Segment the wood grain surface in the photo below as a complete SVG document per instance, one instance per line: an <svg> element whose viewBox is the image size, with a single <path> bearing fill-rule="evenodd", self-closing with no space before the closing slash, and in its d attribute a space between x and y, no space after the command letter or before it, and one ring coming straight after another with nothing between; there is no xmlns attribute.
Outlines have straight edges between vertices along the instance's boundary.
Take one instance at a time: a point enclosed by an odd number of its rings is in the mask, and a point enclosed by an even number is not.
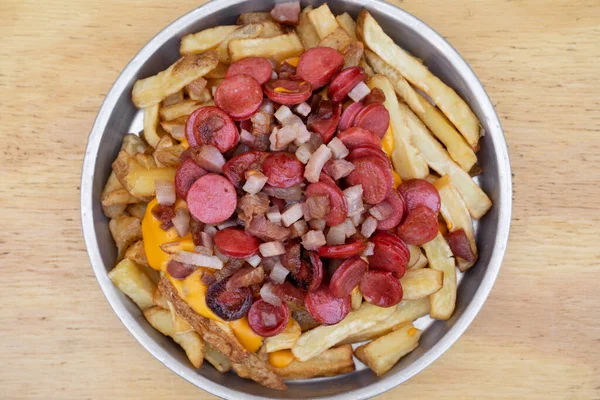
<svg viewBox="0 0 600 400"><path fill-rule="evenodd" d="M600 1L573 0L406 0L393 2L418 17L446 36L476 71L497 108L508 141L514 175L514 216L508 249L499 278L483 310L460 340L431 366L406 383L377 398L389 400L401 398L458 399L600 399L600 171ZM145 398L214 399L166 369L134 340L111 310L92 273L81 234L79 211L80 170L88 134L101 102L121 70L151 37L173 20L199 5L200 1L45 0L1 0L0 5L0 275L0 399L141 399Z"/></svg>

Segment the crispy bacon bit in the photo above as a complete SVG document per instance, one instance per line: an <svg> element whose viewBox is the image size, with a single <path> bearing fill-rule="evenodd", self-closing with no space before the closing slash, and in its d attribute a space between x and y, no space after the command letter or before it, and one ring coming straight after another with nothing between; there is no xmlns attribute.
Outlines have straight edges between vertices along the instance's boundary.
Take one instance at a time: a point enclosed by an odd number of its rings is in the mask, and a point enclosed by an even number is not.
<svg viewBox="0 0 600 400"><path fill-rule="evenodd" d="M240 287L248 287L263 282L265 276L263 266L259 266L256 268L248 267L244 267L235 272L229 280L226 285L226 290L234 290Z"/></svg>
<svg viewBox="0 0 600 400"><path fill-rule="evenodd" d="M209 271L204 271L201 278L201 282L208 286L215 282L216 280L214 273L213 273Z"/></svg>
<svg viewBox="0 0 600 400"><path fill-rule="evenodd" d="M291 234L290 238L296 238L301 236L305 234L308 230L308 225L306 221L304 220L299 220L301 221L296 221L291 227Z"/></svg>
<svg viewBox="0 0 600 400"><path fill-rule="evenodd" d="M230 259L225 266L221 269L215 272L215 277L218 282L232 275L236 272L243 266L244 260L236 259Z"/></svg>
<svg viewBox="0 0 600 400"><path fill-rule="evenodd" d="M161 222L160 228L164 230L170 229L173 225L172 220L175 215L175 211L174 211L173 207L161 204L157 204L152 208L151 212L155 218Z"/></svg>
<svg viewBox="0 0 600 400"><path fill-rule="evenodd" d="M331 176L335 180L343 178L347 176L356 168L354 164L348 161L339 159L341 160L331 160L325 164L324 168L324 172Z"/></svg>
<svg viewBox="0 0 600 400"><path fill-rule="evenodd" d="M190 218L190 229L192 237L193 242L195 246L204 245L202 238L203 228L204 230L204 224L201 222L197 220L192 216Z"/></svg>
<svg viewBox="0 0 600 400"><path fill-rule="evenodd" d="M330 209L330 203L328 195L314 195L306 198L306 212L305 219L322 219L329 213Z"/></svg>
<svg viewBox="0 0 600 400"><path fill-rule="evenodd" d="M266 194L262 193L256 194L247 194L241 197L239 206L244 215L250 222L253 218L258 215L263 215L269 211L269 206L270 202L269 198Z"/></svg>
<svg viewBox="0 0 600 400"><path fill-rule="evenodd" d="M252 220L246 227L246 231L250 234L264 241L283 241L289 238L291 233L290 229L273 223L267 220L264 215L258 215L252 219Z"/></svg>

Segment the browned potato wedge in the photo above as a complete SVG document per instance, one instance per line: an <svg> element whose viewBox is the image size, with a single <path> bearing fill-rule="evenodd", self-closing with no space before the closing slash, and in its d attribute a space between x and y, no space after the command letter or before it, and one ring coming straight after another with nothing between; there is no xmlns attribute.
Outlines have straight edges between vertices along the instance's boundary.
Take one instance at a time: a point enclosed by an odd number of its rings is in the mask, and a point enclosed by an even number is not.
<svg viewBox="0 0 600 400"><path fill-rule="evenodd" d="M318 46L325 47L329 47L341 52L345 49L352 43L352 39L346 32L342 27L338 27L320 42Z"/></svg>
<svg viewBox="0 0 600 400"><path fill-rule="evenodd" d="M363 55L363 59L360 61L359 66L363 68L369 77L371 77L375 75L375 73L374 71L369 64L368 64Z"/></svg>
<svg viewBox="0 0 600 400"><path fill-rule="evenodd" d="M232 62L248 57L259 57L272 58L279 61L292 57L300 56L305 49L296 33L289 33L268 38L243 39L234 39L229 42L229 52Z"/></svg>
<svg viewBox="0 0 600 400"><path fill-rule="evenodd" d="M122 205L102 206L102 208L104 215L108 218L116 218L123 214L124 213L127 206L124 204Z"/></svg>
<svg viewBox="0 0 600 400"><path fill-rule="evenodd" d="M129 133L124 136L122 145L121 150L127 151L130 155L134 155L138 153L145 153L148 148L147 143L140 137L134 134Z"/></svg>
<svg viewBox="0 0 600 400"><path fill-rule="evenodd" d="M141 154L139 153L134 156L134 158L138 163L141 166L146 169L156 168L158 167L152 155L150 154Z"/></svg>
<svg viewBox="0 0 600 400"><path fill-rule="evenodd" d="M428 268L426 269L419 269L407 271L400 281L403 289L403 299L408 300L414 300L424 298L438 291L442 288L444 273L441 271Z"/></svg>
<svg viewBox="0 0 600 400"><path fill-rule="evenodd" d="M121 151L112 166L116 176L120 183L133 195L137 197L153 197L155 194L155 180L173 180L176 170L175 168L145 168L141 166L137 160L124 151Z"/></svg>
<svg viewBox="0 0 600 400"><path fill-rule="evenodd" d="M219 58L219 62L226 64L229 64L233 61L228 52L228 46L231 41L235 39L251 39L260 37L263 31L264 27L262 24L250 24L248 25L241 26L226 37L219 45L216 49Z"/></svg>
<svg viewBox="0 0 600 400"><path fill-rule="evenodd" d="M363 57L364 53L364 45L360 42L354 42L349 45L346 49L344 53L344 69L350 67L355 66L359 66Z"/></svg>
<svg viewBox="0 0 600 400"><path fill-rule="evenodd" d="M308 312L303 310L299 311L293 311L292 316L299 324L303 333L314 328L320 325L319 323L312 318Z"/></svg>
<svg viewBox="0 0 600 400"><path fill-rule="evenodd" d="M160 307L166 310L169 310L169 307L167 298L163 295L161 291L157 289L153 294L152 299L152 303L156 306Z"/></svg>
<svg viewBox="0 0 600 400"><path fill-rule="evenodd" d="M137 218L123 215L109 221L109 229L118 249L118 259L120 260L124 257L126 249L133 243L142 239L141 221Z"/></svg>
<svg viewBox="0 0 600 400"><path fill-rule="evenodd" d="M101 195L101 199L104 204L104 201L112 192L122 190L124 189L118 180L112 171L106 184ZM111 218L115 218L123 214L127 206L127 202L122 204L107 205L102 204L102 210L106 217Z"/></svg>
<svg viewBox="0 0 600 400"><path fill-rule="evenodd" d="M143 310L153 306L153 295L156 290L156 285L145 272L144 267L127 258L120 262L110 271L108 275L111 280L121 291L135 302L139 308Z"/></svg>
<svg viewBox="0 0 600 400"><path fill-rule="evenodd" d="M237 20L237 24L240 25L254 24L266 22L274 22L270 12L249 12L247 13L241 13Z"/></svg>
<svg viewBox="0 0 600 400"><path fill-rule="evenodd" d="M141 220L143 219L146 211L147 203L139 202L141 203L133 204L127 206L126 211L132 216L137 218Z"/></svg>
<svg viewBox="0 0 600 400"><path fill-rule="evenodd" d="M140 265L147 267L149 267L148 261L145 253L143 240L139 240L128 247L125 254L125 257L130 259Z"/></svg>
<svg viewBox="0 0 600 400"><path fill-rule="evenodd" d="M239 28L239 26L233 25L227 26L218 26L204 30L200 32L184 36L181 41L180 48L180 52L182 56L193 54L198 54L208 50L216 48L226 37Z"/></svg>
<svg viewBox="0 0 600 400"><path fill-rule="evenodd" d="M451 317L455 307L457 286L455 261L452 253L446 241L439 232L438 235L431 241L423 245L429 261L430 268L443 272L443 283L442 288L429 297L431 307L430 314L432 318L443 320L447 320Z"/></svg>
<svg viewBox="0 0 600 400"><path fill-rule="evenodd" d="M318 46L320 40L318 35L308 16L308 13L313 10L313 6L306 6L302 11L299 17L299 22L296 28L296 31L305 49L309 49Z"/></svg>
<svg viewBox="0 0 600 400"><path fill-rule="evenodd" d="M283 378L291 380L298 379L307 379L322 376L333 376L354 371L355 365L352 356L352 347L349 345L332 348L324 351L319 355L306 361L302 362L295 360L291 362L288 366L281 368L274 368L277 374Z"/></svg>
<svg viewBox="0 0 600 400"><path fill-rule="evenodd" d="M204 358L211 364L220 372L223 373L228 372L231 368L231 363L228 357L212 347L208 343L204 343L205 345L205 351Z"/></svg>
<svg viewBox="0 0 600 400"><path fill-rule="evenodd" d="M219 63L215 68L207 73L204 77L205 78L209 79L221 78L225 78L226 73L228 68L228 65L221 63Z"/></svg>
<svg viewBox="0 0 600 400"><path fill-rule="evenodd" d="M286 33L280 24L276 22L271 21L267 21L262 23L263 29L259 37L266 38L281 35Z"/></svg>
<svg viewBox="0 0 600 400"><path fill-rule="evenodd" d="M180 90L168 96L162 101L161 105L162 107L166 107L177 103L183 100L184 99L184 95L183 90Z"/></svg>
<svg viewBox="0 0 600 400"><path fill-rule="evenodd" d="M106 194L102 200L102 205L104 206L123 205L132 204L140 202L141 200L131 195L124 188L122 189L115 190Z"/></svg>

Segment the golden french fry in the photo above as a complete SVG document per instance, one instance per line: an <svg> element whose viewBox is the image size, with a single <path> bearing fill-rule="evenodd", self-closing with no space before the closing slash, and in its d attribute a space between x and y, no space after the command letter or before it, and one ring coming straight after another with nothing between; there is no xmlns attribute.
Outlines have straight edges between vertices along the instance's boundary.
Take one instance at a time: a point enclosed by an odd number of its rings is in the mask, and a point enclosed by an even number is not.
<svg viewBox="0 0 600 400"><path fill-rule="evenodd" d="M296 33L290 33L268 38L242 39L235 39L230 41L228 47L232 62L248 57L259 57L272 58L279 61L292 57L300 56L304 50L301 41Z"/></svg>
<svg viewBox="0 0 600 400"><path fill-rule="evenodd" d="M441 175L449 175L451 181L460 194L472 217L477 219L483 216L489 209L492 205L491 201L483 191L473 180L468 173L458 166L450 157L443 147L431 134L427 128L422 122L410 109L407 105L401 103L399 106L400 113L406 115L413 143L432 169Z"/></svg>
<svg viewBox="0 0 600 400"><path fill-rule="evenodd" d="M138 218L122 215L109 221L109 229L118 249L118 260L120 260L124 257L126 249L133 243L142 239L141 221Z"/></svg>
<svg viewBox="0 0 600 400"><path fill-rule="evenodd" d="M346 49L344 53L344 64L343 69L354 66L359 66L364 55L364 45L360 42L352 42Z"/></svg>
<svg viewBox="0 0 600 400"><path fill-rule="evenodd" d="M372 89L376 87L382 90L386 98L384 104L390 115L390 125L392 129L394 141L394 150L392 154L392 160L394 168L403 180L426 177L429 173L429 168L425 160L419 153L411 143L411 132L408 125L407 116L399 112L399 104L392 86L388 78L382 75L375 75L368 80L368 86Z"/></svg>
<svg viewBox="0 0 600 400"><path fill-rule="evenodd" d="M184 99L184 95L183 90L180 90L166 97L162 102L162 107L165 107L174 104L183 100Z"/></svg>
<svg viewBox="0 0 600 400"><path fill-rule="evenodd" d="M219 63L214 69L210 71L205 75L203 79L205 78L210 79L220 79L225 78L226 73L228 68L228 65L221 63Z"/></svg>
<svg viewBox="0 0 600 400"><path fill-rule="evenodd" d="M354 354L360 361L367 365L379 376L383 375L387 372L404 356L418 347L421 330L415 329L411 322L392 332L356 349Z"/></svg>
<svg viewBox="0 0 600 400"><path fill-rule="evenodd" d="M197 54L217 47L226 37L239 28L237 25L230 25L228 26L218 26L204 30L200 32L184 36L181 41L180 50L181 55Z"/></svg>
<svg viewBox="0 0 600 400"><path fill-rule="evenodd" d="M322 325L302 334L292 349L294 356L300 361L305 361L320 354L327 349L332 347L339 343L351 335L370 328L378 323L387 319L391 316L396 309L396 306L385 308L378 307L368 303L363 303L359 310L352 311L339 323L332 325Z"/></svg>
<svg viewBox="0 0 600 400"><path fill-rule="evenodd" d="M414 300L424 298L438 291L442 288L444 273L441 271L428 268L426 269L419 269L407 271L400 281L403 289L403 299L410 300Z"/></svg>
<svg viewBox="0 0 600 400"><path fill-rule="evenodd" d="M104 214L107 218L116 218L123 214L124 213L127 206L124 204L120 205L118 205L106 206L102 205L102 209Z"/></svg>
<svg viewBox="0 0 600 400"><path fill-rule="evenodd" d="M410 251L410 256L409 261L407 267L410 268L415 265L418 261L422 253L419 247L419 246L412 245L408 245L409 253Z"/></svg>
<svg viewBox="0 0 600 400"><path fill-rule="evenodd" d="M133 157L137 162L139 165L145 169L157 168L158 167L152 155L150 154L144 154L138 153ZM146 200L149 201L149 199Z"/></svg>
<svg viewBox="0 0 600 400"><path fill-rule="evenodd" d="M341 52L346 48L352 43L351 37L347 34L345 30L340 27L338 27L326 37L320 41L319 46L322 47L329 47Z"/></svg>
<svg viewBox="0 0 600 400"><path fill-rule="evenodd" d="M121 149L127 151L130 155L134 155L138 153L145 153L148 148L148 146L141 137L134 134L127 134L123 137L123 141Z"/></svg>
<svg viewBox="0 0 600 400"><path fill-rule="evenodd" d="M190 324L178 314L173 305L170 301L167 301L168 310L170 311L172 321L173 331L174 334L178 334L193 331L193 330Z"/></svg>
<svg viewBox="0 0 600 400"><path fill-rule="evenodd" d="M232 60L228 51L228 46L231 41L237 39L247 39L258 38L261 34L264 28L262 24L250 24L248 25L241 26L226 37L219 45L216 49L219 57L219 62L226 64L230 64Z"/></svg>
<svg viewBox="0 0 600 400"><path fill-rule="evenodd" d="M169 310L169 307L167 298L163 295L161 291L157 289L153 294L152 299L153 306L154 305L160 307L166 310Z"/></svg>
<svg viewBox="0 0 600 400"><path fill-rule="evenodd" d="M210 90L208 88L208 84L198 95L194 92L187 90L190 100L194 100L199 102L203 104L209 104L212 102L213 98ZM221 80L224 78L214 78L213 79Z"/></svg>
<svg viewBox="0 0 600 400"><path fill-rule="evenodd" d="M163 120L168 121L174 120L181 117L188 116L194 111L204 105L198 101L190 100L185 100L167 107L163 107L160 111L160 115Z"/></svg>
<svg viewBox="0 0 600 400"><path fill-rule="evenodd" d="M154 151L153 156L157 164L163 167L172 167L177 168L181 162L180 155L185 151L185 147L181 144L175 144L174 140L169 136L165 134L157 146L156 150Z"/></svg>
<svg viewBox="0 0 600 400"><path fill-rule="evenodd" d="M280 35L285 34L285 32L281 25L279 23L272 21L264 21L266 22L262 22L263 29L259 37L266 38L267 38Z"/></svg>
<svg viewBox="0 0 600 400"><path fill-rule="evenodd" d="M164 121L160 123L163 130L169 134L172 134L173 128L176 126L180 126L185 127L186 121L187 123L188 116L182 116L170 121Z"/></svg>
<svg viewBox="0 0 600 400"><path fill-rule="evenodd" d="M356 31L356 23L352 17L346 12L342 14L337 16L336 20L341 27L345 30L347 34L351 37L352 41L357 42Z"/></svg>
<svg viewBox="0 0 600 400"><path fill-rule="evenodd" d="M144 271L143 267L131 260L126 258L120 262L109 272L108 276L115 285L119 289L136 303L141 310L145 309L153 306L152 298L157 286Z"/></svg>
<svg viewBox="0 0 600 400"><path fill-rule="evenodd" d="M237 20L237 25L241 25L254 24L266 22L272 22L273 20L272 16L271 16L270 12L250 12L246 13L241 13Z"/></svg>
<svg viewBox="0 0 600 400"><path fill-rule="evenodd" d="M264 344L267 353L275 352L275 351L292 348L301 334L301 328L299 324L292 318L289 322L287 327L282 332L275 336L269 337L265 339Z"/></svg>
<svg viewBox="0 0 600 400"><path fill-rule="evenodd" d="M125 189L118 180L114 172L111 172L106 184L101 195L101 199L104 204L104 200L113 192ZM108 205L102 204L102 210L106 217L111 218L116 218L123 214L127 206L126 202L125 204L120 204Z"/></svg>
<svg viewBox="0 0 600 400"><path fill-rule="evenodd" d="M155 147L160 139L157 130L159 119L159 108L160 104L158 103L143 109L144 113L144 131L143 133L144 137L151 147Z"/></svg>
<svg viewBox="0 0 600 400"><path fill-rule="evenodd" d="M362 39L369 48L385 61L400 72L408 81L429 95L438 106L462 134L473 149L477 149L480 135L480 125L478 119L463 99L451 88L445 84L416 59L397 45L393 41L382 29L368 11L363 9L359 14L357 22L357 36Z"/></svg>
<svg viewBox="0 0 600 400"><path fill-rule="evenodd" d="M144 247L143 240L138 240L138 241L129 246L126 251L125 257L130 259L140 265L147 267L149 266L145 252Z"/></svg>
<svg viewBox="0 0 600 400"><path fill-rule="evenodd" d="M180 90L193 81L203 76L208 72L215 68L218 63L218 54L214 51L210 50L201 54L193 54L182 57L167 69L160 72L156 75L136 81L133 87L132 94L132 98L135 105L139 108L146 108L155 105L159 103L168 96Z"/></svg>
<svg viewBox="0 0 600 400"><path fill-rule="evenodd" d="M116 190L109 193L104 197L101 204L107 206L127 204L133 204L141 201L137 198L131 195L124 188L122 189Z"/></svg>
<svg viewBox="0 0 600 400"><path fill-rule="evenodd" d="M361 66L370 78L371 77L375 75L375 72L371 67L366 61L364 57L364 55L359 64L360 68Z"/></svg>
<svg viewBox="0 0 600 400"><path fill-rule="evenodd" d="M359 286L357 286L352 290L351 295L351 306L352 310L357 310L361 307L363 300L363 296Z"/></svg>
<svg viewBox="0 0 600 400"><path fill-rule="evenodd" d="M319 355L308 360L302 362L295 360L291 362L288 366L281 368L274 368L275 372L284 379L292 380L297 379L307 379L322 376L333 376L354 371L355 367L352 355L352 347L348 345L333 348L326 350Z"/></svg>
<svg viewBox="0 0 600 400"><path fill-rule="evenodd" d="M147 203L140 202L135 204L130 204L126 209L128 213L132 216L142 220L145 214Z"/></svg>
<svg viewBox="0 0 600 400"><path fill-rule="evenodd" d="M454 258L449 246L446 241L440 233L431 241L422 246L426 253L429 263L431 269L438 270L443 272L443 285L441 289L435 293L429 296L431 307L430 314L432 318L443 320L447 320L451 317L455 307L457 286L455 262Z"/></svg>
<svg viewBox="0 0 600 400"><path fill-rule="evenodd" d="M147 169L140 165L136 159L124 151L121 151L112 166L116 176L119 181L128 192L137 197L153 197L155 194L155 180L168 180L173 181L176 170L175 168L153 168Z"/></svg>
<svg viewBox="0 0 600 400"><path fill-rule="evenodd" d="M440 211L450 231L454 231L459 229L463 229L470 243L473 254L477 257L478 253L472 221L469 212L462 199L447 175L440 178L434 184L440 195L441 203ZM474 262L469 262L465 260L457 258L459 268L462 273L473 266Z"/></svg>
<svg viewBox="0 0 600 400"><path fill-rule="evenodd" d="M319 37L315 28L309 20L308 13L313 10L313 6L306 6L302 11L299 17L299 22L296 28L296 31L302 43L304 48L308 50L309 48L317 47L320 41Z"/></svg>
<svg viewBox="0 0 600 400"><path fill-rule="evenodd" d="M428 261L426 256L424 254L420 253L419 257L415 264L407 268L410 270L417 270L423 268L424 268L428 265Z"/></svg>
<svg viewBox="0 0 600 400"><path fill-rule="evenodd" d="M417 300L402 300L398 305L396 309L391 316L386 319L363 331L352 334L340 343L342 344L352 344L374 339L392 331L399 326L428 314L430 310L430 302L428 298L424 298Z"/></svg>
<svg viewBox="0 0 600 400"><path fill-rule="evenodd" d="M338 23L335 17L330 10L326 3L319 7L307 13L310 21L315 29L321 41L325 38L337 28L339 27Z"/></svg>
<svg viewBox="0 0 600 400"><path fill-rule="evenodd" d="M231 368L231 362L227 356L215 349L207 343L205 341L205 351L204 358L211 364L220 372L223 373L228 372Z"/></svg>

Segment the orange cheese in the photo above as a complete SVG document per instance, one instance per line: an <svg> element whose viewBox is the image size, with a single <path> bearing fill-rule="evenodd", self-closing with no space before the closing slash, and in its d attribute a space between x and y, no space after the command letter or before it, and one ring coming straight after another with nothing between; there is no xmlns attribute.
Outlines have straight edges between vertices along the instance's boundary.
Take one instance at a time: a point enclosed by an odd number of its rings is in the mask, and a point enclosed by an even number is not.
<svg viewBox="0 0 600 400"><path fill-rule="evenodd" d="M393 132L391 126L390 126L382 139L382 149L387 155L387 156L391 158L394 148L394 143Z"/></svg>
<svg viewBox="0 0 600 400"><path fill-rule="evenodd" d="M291 65L295 67L297 67L297 65L299 61L299 57L293 57L286 59L282 62L286 62Z"/></svg>
<svg viewBox="0 0 600 400"><path fill-rule="evenodd" d="M402 182L402 181L399 175L396 171L392 169L392 173L393 175L394 181L393 185L396 190L400 185Z"/></svg>
<svg viewBox="0 0 600 400"><path fill-rule="evenodd" d="M270 353L268 358L270 364L274 367L279 368L283 368L289 365L293 360L294 362L294 357L292 351L288 349L284 349L286 350L281 350Z"/></svg>

